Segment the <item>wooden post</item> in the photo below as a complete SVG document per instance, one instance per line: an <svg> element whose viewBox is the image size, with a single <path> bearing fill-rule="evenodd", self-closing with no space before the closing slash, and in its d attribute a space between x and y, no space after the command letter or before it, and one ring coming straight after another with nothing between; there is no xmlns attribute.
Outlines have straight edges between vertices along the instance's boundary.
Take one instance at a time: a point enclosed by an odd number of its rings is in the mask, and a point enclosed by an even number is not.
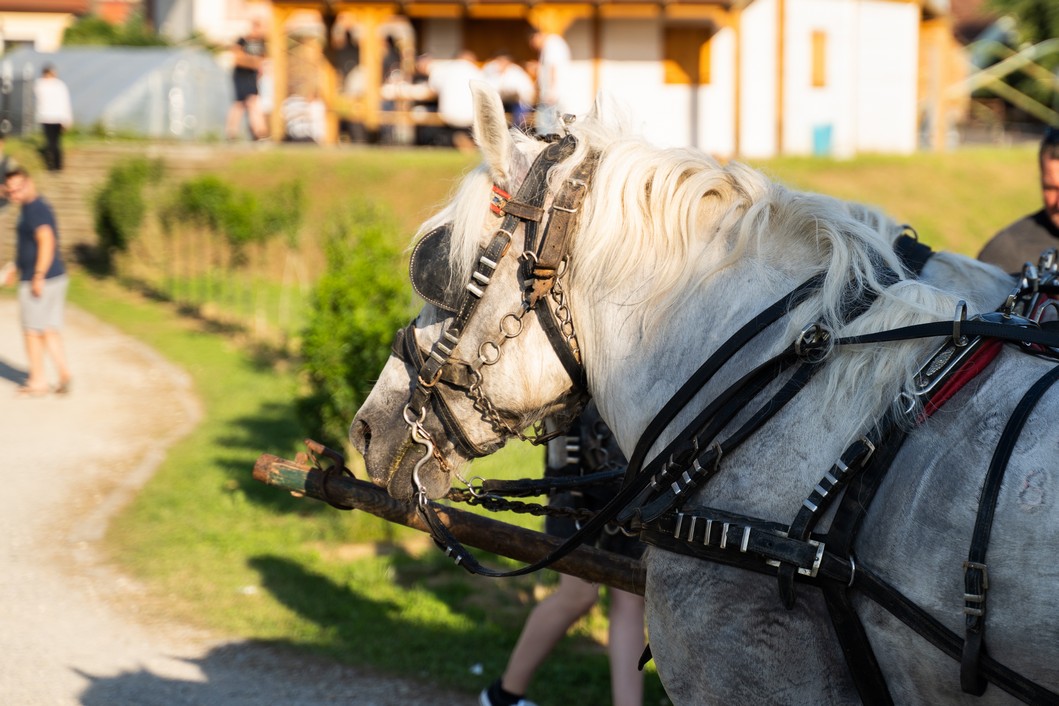
<svg viewBox="0 0 1059 706"><path fill-rule="evenodd" d="M424 532L429 531L413 504L392 499L384 490L369 483L335 473L329 478L319 469L263 453L254 465L253 476L257 481L321 500L327 499ZM553 536L517 527L472 513L443 506L435 506L441 520L461 543L527 563L538 561L561 544L562 540ZM557 571L595 583L600 583L640 595L645 592L645 568L640 561L591 547L582 545L550 567Z"/></svg>
<svg viewBox="0 0 1059 706"><path fill-rule="evenodd" d="M271 4L272 14L269 30L268 54L272 67L273 93L273 106L270 115L270 134L273 141L278 142L282 141L284 134L284 126L281 111L281 107L288 96L289 88L289 71L287 51L286 23L292 12L288 9Z"/></svg>
<svg viewBox="0 0 1059 706"><path fill-rule="evenodd" d="M361 72L363 73L364 93L360 98L357 111L366 130L370 132L377 130L380 124L381 93L384 44L380 31L381 25L395 13L395 7L387 5L353 5L344 7L352 15L354 24L359 30Z"/></svg>

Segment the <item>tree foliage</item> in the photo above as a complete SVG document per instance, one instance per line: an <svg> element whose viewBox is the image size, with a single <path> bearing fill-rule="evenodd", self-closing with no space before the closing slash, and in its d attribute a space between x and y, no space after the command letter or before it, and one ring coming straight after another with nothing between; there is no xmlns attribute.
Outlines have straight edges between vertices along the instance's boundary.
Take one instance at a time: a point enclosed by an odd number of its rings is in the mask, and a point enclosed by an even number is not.
<svg viewBox="0 0 1059 706"><path fill-rule="evenodd" d="M124 24L115 25L94 14L85 15L77 20L64 31L63 44L67 46L82 46L86 45L107 46L164 46L169 44L168 40L149 29L141 14L133 13Z"/></svg>
<svg viewBox="0 0 1059 706"><path fill-rule="evenodd" d="M353 207L331 221L326 236L327 267L311 295L311 310L303 338L303 371L309 389L298 405L304 425L312 434L320 434L327 443L343 447L352 417L365 399L389 355L390 343L396 329L405 324L411 316L411 301L403 271L401 252L391 244L396 241L396 227L391 216L368 203Z"/></svg>
<svg viewBox="0 0 1059 706"><path fill-rule="evenodd" d="M1025 44L1036 44L1045 40L1059 37L1059 3L1054 0L989 0L988 7L995 12L1004 15L1008 15L1015 19L1020 43Z"/></svg>

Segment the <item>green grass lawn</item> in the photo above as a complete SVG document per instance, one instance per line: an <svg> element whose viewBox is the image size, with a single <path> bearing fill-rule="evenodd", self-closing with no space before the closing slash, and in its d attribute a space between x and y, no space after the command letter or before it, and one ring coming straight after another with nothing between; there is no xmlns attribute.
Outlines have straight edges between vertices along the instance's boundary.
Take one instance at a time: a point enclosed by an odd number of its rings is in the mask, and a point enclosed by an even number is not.
<svg viewBox="0 0 1059 706"><path fill-rule="evenodd" d="M305 434L298 426L294 405L298 378L286 365L260 361L200 321L182 316L170 306L143 298L110 282L77 276L70 301L143 340L191 374L206 414L194 433L177 445L133 505L115 521L107 537L111 555L151 587L159 608L176 618L247 638L287 644L340 660L475 693L501 671L534 598L538 582L553 583L554 575L498 581L469 576L432 548L424 535L363 513L344 513L312 500L295 500L282 491L255 483L249 474L257 457L263 451L292 458ZM599 639L605 632L604 613L597 609L559 648L538 675L533 694L545 703L603 703L609 695L609 670ZM476 473L494 478L539 475L543 462L542 449L516 443L476 466ZM650 703L658 703L664 694L653 673L649 678ZM540 519L516 516L518 523L539 529ZM475 664L484 665L482 677L470 673Z"/></svg>
<svg viewBox="0 0 1059 706"><path fill-rule="evenodd" d="M287 644L345 661L474 693L500 672L541 582L554 582L554 575L498 581L470 577L428 546L422 535L361 513L343 513L312 500L299 500L251 480L250 472L260 452L293 457L307 431L299 428L294 406L299 381L292 361L259 358L204 322L182 315L170 304L149 300L107 281L77 276L70 300L149 344L190 373L206 413L197 430L173 448L156 476L113 526L107 540L113 557L147 584L172 616L235 635ZM916 228L928 244L973 255L994 231L1039 205L1034 152L1027 148L976 150L908 157L868 157L842 162L811 159L774 160L758 166L789 185L877 205ZM243 185L269 188L296 175L304 180L312 195L314 224L351 197L381 200L391 208L408 234L451 190L455 179L475 162L453 151L360 150L276 152L242 155L230 165L229 177ZM608 669L601 639L605 634L605 610L597 609L563 642L539 673L530 696L543 704L608 702ZM511 477L540 474L542 450L518 444L474 465L473 475ZM664 696L654 672L649 674L647 704L658 704ZM539 520L518 517L518 522L539 527ZM470 673L475 664L484 665L482 677Z"/></svg>

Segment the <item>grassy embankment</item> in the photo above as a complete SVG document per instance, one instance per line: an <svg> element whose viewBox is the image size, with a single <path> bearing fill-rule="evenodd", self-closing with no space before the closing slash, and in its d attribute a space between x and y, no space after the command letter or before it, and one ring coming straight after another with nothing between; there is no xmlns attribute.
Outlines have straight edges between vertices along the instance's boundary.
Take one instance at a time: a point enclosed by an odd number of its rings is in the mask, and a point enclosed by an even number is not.
<svg viewBox="0 0 1059 706"><path fill-rule="evenodd" d="M304 432L298 428L292 403L298 381L289 363L255 359L234 343L163 304L142 299L109 283L78 277L71 300L149 343L191 373L206 410L202 425L172 450L160 471L109 533L112 557L151 585L153 593L174 616L236 635L285 643L335 658L472 692L500 671L533 599L536 582L533 578L498 582L473 578L452 567L417 534L358 513L342 513L312 501L299 501L250 481L250 470L259 452L293 455ZM1038 204L1033 157L1026 149L976 151L906 158L872 157L841 163L812 160L779 160L760 166L791 185L879 205L900 219L914 224L928 244L973 254L990 233ZM470 164L462 156L380 151L347 153L276 152L246 157L231 165L231 178L267 186L299 172L309 186L312 213L320 215L352 194L389 203L407 232L450 190L450 180ZM605 612L596 610L559 649L541 671L530 695L542 703L605 703L609 698L606 659L598 641L605 632ZM475 475L533 475L542 467L540 450L517 446L475 465ZM658 703L661 693L655 675L650 675L648 704ZM484 676L469 673L480 662Z"/></svg>

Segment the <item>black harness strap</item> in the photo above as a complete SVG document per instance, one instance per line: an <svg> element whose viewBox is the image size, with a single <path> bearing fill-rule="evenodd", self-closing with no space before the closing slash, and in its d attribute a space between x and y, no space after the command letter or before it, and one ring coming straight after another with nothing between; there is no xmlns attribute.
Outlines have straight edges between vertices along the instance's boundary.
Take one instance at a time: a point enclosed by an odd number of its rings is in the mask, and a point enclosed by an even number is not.
<svg viewBox="0 0 1059 706"><path fill-rule="evenodd" d="M432 394L426 397L434 413L441 421L445 429L451 432L451 440L460 453L470 458L477 458L486 455L486 451L470 439L442 395ZM415 327L414 322L398 332L392 349L400 348L399 358L417 370L423 370L426 364L415 338ZM437 380L445 380L445 373L454 369L447 363L440 371Z"/></svg>
<svg viewBox="0 0 1059 706"><path fill-rule="evenodd" d="M700 366L656 415L643 432L631 457L625 480L627 485L640 472L647 453L656 440L665 429L725 363L755 337L785 315L813 290L821 285L825 274L819 274L802 283L792 291L771 305L745 324ZM658 455L664 458L672 452L672 445ZM677 439L687 436L682 432Z"/></svg>
<svg viewBox="0 0 1059 706"><path fill-rule="evenodd" d="M965 601L965 638L962 651L960 675L962 690L979 697L984 692L988 683L979 671L983 653L988 575L986 556L997 500L1008 463L1027 419L1039 400L1059 378L1059 366L1056 366L1038 380L1024 395L1008 420L991 460L983 485L968 557L964 563Z"/></svg>

